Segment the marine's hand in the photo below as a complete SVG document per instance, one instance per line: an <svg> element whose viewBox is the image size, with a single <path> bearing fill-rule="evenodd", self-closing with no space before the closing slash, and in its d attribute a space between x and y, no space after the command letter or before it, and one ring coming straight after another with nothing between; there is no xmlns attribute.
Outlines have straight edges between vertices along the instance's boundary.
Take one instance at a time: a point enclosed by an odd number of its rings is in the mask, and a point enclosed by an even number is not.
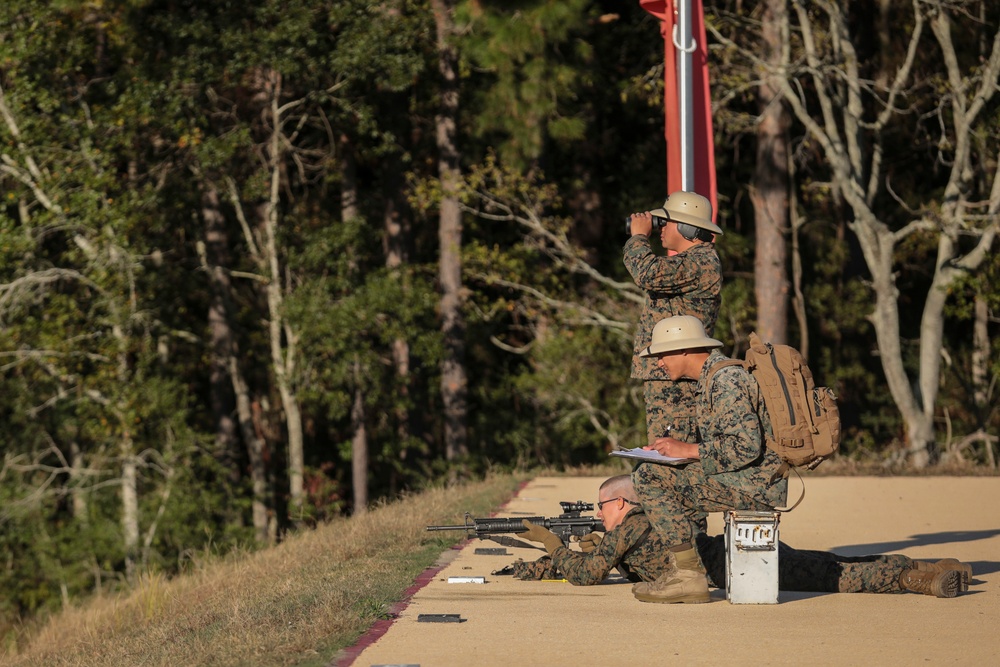
<svg viewBox="0 0 1000 667"><path fill-rule="evenodd" d="M656 439L653 444L643 448L649 450L654 450L665 456L680 458L699 458L698 447L696 443L689 443L680 441L670 437L662 437Z"/></svg>
<svg viewBox="0 0 1000 667"><path fill-rule="evenodd" d="M646 236L650 236L652 232L652 215L648 212L641 213L636 213L631 215L631 235L641 234Z"/></svg>
<svg viewBox="0 0 1000 667"><path fill-rule="evenodd" d="M563 546L562 540L552 532L543 527L524 519L521 524L527 529L526 532L519 534L519 536L529 540L542 543L548 553L554 552L558 547Z"/></svg>
<svg viewBox="0 0 1000 667"><path fill-rule="evenodd" d="M595 550L600 544L603 538L603 534L592 532L586 535L578 537L574 535L571 539L578 542L582 552L589 553Z"/></svg>

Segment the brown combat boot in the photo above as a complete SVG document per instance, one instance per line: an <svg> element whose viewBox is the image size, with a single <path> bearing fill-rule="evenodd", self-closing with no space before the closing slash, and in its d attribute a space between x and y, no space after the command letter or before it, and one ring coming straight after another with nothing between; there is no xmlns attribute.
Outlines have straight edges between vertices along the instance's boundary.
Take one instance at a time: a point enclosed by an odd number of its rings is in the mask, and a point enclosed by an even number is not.
<svg viewBox="0 0 1000 667"><path fill-rule="evenodd" d="M942 598L952 598L957 595L961 587L961 576L958 570L943 570L939 572L934 572L926 570L909 569L902 574L899 581L901 588L906 591L915 592Z"/></svg>
<svg viewBox="0 0 1000 667"><path fill-rule="evenodd" d="M961 576L961 591L965 593L968 589L973 573L971 564L961 562L953 558L947 558L935 562L923 561L913 561L914 569L921 571L938 572L950 570L954 570L959 572Z"/></svg>
<svg viewBox="0 0 1000 667"><path fill-rule="evenodd" d="M692 548L681 552L669 552L670 563L668 569L654 582L642 582L632 586L633 595L640 601L658 603L704 603L710 601L708 582L696 550Z"/></svg>

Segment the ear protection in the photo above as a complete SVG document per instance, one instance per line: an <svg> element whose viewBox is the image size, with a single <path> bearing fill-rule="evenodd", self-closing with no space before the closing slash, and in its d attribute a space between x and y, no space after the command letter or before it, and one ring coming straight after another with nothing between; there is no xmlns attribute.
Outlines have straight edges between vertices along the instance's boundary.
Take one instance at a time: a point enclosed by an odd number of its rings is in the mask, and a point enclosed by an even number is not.
<svg viewBox="0 0 1000 667"><path fill-rule="evenodd" d="M690 224L677 222L677 227L678 231L682 237L690 241L697 240L704 242L711 242L713 239L713 233L708 230L700 228Z"/></svg>

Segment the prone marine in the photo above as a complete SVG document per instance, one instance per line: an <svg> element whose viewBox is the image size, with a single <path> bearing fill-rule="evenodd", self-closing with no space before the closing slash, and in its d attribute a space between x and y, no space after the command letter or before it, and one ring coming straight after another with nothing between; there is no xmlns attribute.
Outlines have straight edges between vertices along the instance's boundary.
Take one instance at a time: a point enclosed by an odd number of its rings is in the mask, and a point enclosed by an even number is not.
<svg viewBox="0 0 1000 667"><path fill-rule="evenodd" d="M667 546L651 526L643 511L629 475L618 475L604 481L598 491L597 515L607 529L605 534L592 533L579 538L580 551L571 550L557 537L541 526L530 524L519 537L544 544L549 554L533 562L517 561L511 567L514 577L524 580L564 578L574 585L592 585L600 583L617 567L633 582L652 582L670 569ZM954 559L945 559L934 562L920 561L898 554L847 557L824 551L798 550L779 542L779 588L786 591L860 593L919 593L948 599L967 589L972 575L972 566ZM713 587L725 588L725 545L723 536L711 536L701 533L694 540Z"/></svg>

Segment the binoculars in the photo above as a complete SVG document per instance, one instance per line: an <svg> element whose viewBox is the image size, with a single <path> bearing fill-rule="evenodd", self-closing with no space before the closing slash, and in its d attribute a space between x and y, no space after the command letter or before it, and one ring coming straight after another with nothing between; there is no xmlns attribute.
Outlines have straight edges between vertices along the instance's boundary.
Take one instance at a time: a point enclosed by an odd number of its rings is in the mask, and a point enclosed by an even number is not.
<svg viewBox="0 0 1000 667"><path fill-rule="evenodd" d="M659 233L670 220L664 217L656 215L652 215L652 231ZM625 218L625 227L626 235L631 235L631 214Z"/></svg>

